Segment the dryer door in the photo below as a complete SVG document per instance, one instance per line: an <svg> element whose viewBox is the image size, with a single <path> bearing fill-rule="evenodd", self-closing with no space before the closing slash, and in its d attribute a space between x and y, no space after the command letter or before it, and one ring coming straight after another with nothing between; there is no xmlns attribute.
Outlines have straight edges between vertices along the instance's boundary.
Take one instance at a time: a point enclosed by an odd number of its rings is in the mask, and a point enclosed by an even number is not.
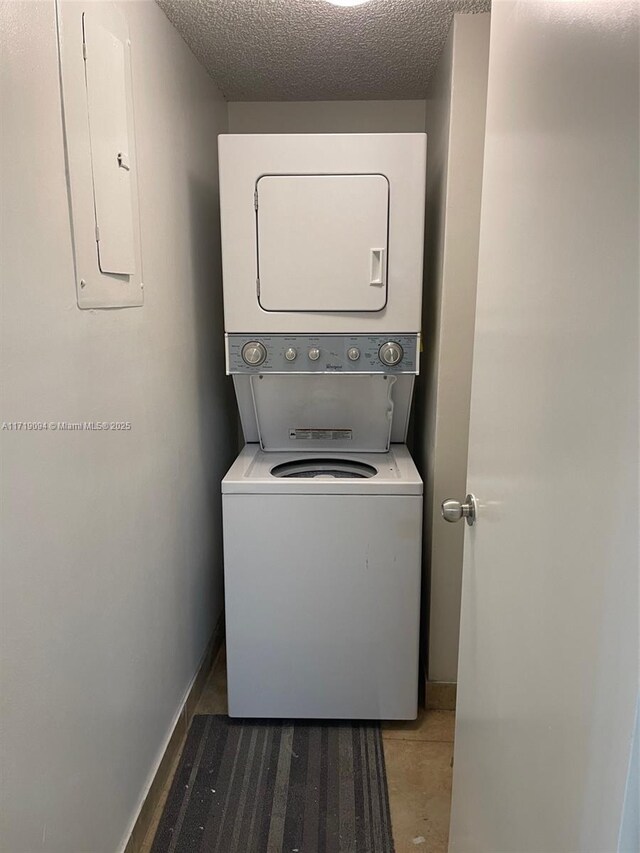
<svg viewBox="0 0 640 853"><path fill-rule="evenodd" d="M264 175L256 182L256 204L258 259L258 296L260 305L265 311L328 312L373 312L383 310L387 300L387 261L389 210L389 182L385 176L378 174L331 174L327 175Z"/></svg>

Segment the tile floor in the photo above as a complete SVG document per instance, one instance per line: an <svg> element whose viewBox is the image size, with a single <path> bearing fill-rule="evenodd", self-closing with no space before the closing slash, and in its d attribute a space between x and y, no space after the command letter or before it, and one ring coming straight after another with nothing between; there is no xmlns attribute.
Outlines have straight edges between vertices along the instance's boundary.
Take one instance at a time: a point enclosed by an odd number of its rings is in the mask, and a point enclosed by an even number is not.
<svg viewBox="0 0 640 853"><path fill-rule="evenodd" d="M383 723L383 738L395 848L396 853L447 853L450 803L454 730L454 711L422 710L417 721ZM226 664L223 649L203 689L195 712L201 714L223 714L227 713ZM149 853L169 788L169 781L161 797L140 853ZM171 774L172 778L179 760L179 754Z"/></svg>

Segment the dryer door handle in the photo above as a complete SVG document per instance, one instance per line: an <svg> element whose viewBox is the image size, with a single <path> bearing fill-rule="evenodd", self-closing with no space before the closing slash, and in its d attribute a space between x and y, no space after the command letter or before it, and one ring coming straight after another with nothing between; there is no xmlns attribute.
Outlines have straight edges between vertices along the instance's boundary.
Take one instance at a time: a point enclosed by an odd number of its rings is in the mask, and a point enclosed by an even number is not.
<svg viewBox="0 0 640 853"><path fill-rule="evenodd" d="M384 284L384 280L385 266L384 262L385 256L385 250L382 248L373 248L371 251L371 260L370 285L375 286L379 286Z"/></svg>

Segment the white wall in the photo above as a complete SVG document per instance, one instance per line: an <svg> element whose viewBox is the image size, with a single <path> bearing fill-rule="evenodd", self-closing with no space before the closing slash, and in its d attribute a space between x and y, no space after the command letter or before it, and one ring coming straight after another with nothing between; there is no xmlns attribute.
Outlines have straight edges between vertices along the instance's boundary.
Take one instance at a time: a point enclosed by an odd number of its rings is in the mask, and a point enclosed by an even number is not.
<svg viewBox="0 0 640 853"><path fill-rule="evenodd" d="M425 480L424 563L429 596L424 598L424 620L428 636L428 678L433 681L456 682L463 547L463 525L446 524L440 516L440 503L447 498L461 499L465 496L470 395L487 80L490 14L456 16L426 101L426 125L428 140L424 321L423 326L425 353L417 397L414 431L416 455Z"/></svg>
<svg viewBox="0 0 640 853"><path fill-rule="evenodd" d="M425 116L425 102L421 99L400 101L320 101L298 102L229 102L229 133L263 133L416 132L424 132Z"/></svg>
<svg viewBox="0 0 640 853"><path fill-rule="evenodd" d="M153 1L122 4L131 30L146 305L139 309L84 311L77 309L65 173L53 0L1 4L2 56L2 421L130 420L131 432L0 432L3 458L1 662L2 690L2 849L14 853L43 851L111 853L124 843L179 708L222 610L219 481L235 449L235 404L223 367L217 196L216 134L227 129L227 108L213 84Z"/></svg>

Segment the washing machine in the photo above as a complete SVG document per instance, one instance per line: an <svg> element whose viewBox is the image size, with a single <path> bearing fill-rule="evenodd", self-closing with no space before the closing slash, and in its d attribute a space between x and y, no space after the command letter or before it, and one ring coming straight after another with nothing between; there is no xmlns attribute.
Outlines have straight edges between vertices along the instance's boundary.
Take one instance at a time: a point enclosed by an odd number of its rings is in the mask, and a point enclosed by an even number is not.
<svg viewBox="0 0 640 853"><path fill-rule="evenodd" d="M219 137L221 218L226 367L233 380L246 445L222 483L226 632L230 716L242 717L413 719L417 714L422 504L422 482L405 444L415 379L419 370L426 157L425 134L297 135L230 135Z"/></svg>
<svg viewBox="0 0 640 853"><path fill-rule="evenodd" d="M422 481L405 446L395 444L388 453L315 454L262 451L258 445L247 445L223 480L226 631L229 715L241 717L380 719L415 719L417 699L422 508Z"/></svg>

